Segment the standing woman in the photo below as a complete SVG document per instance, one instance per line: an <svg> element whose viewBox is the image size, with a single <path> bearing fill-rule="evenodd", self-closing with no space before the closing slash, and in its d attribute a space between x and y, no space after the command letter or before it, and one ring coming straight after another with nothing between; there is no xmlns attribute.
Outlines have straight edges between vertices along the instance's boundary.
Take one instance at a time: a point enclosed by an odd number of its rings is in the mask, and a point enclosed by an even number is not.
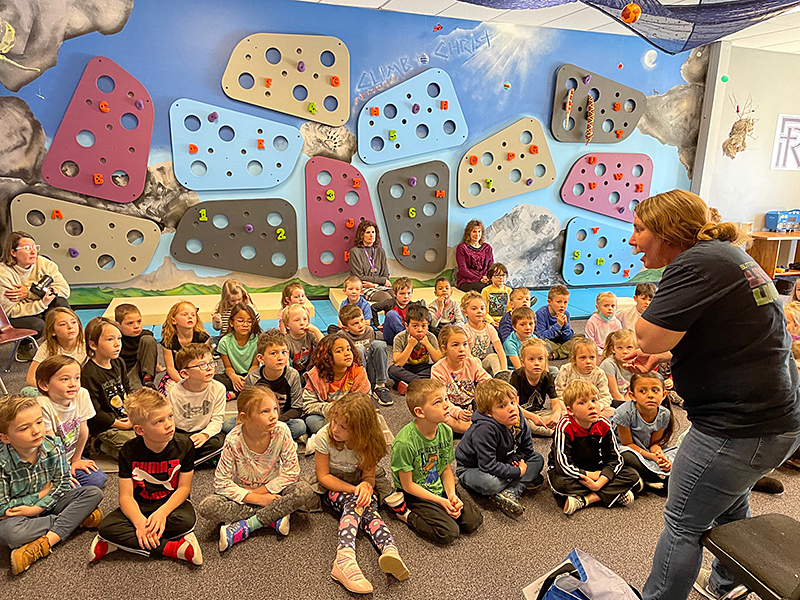
<svg viewBox="0 0 800 600"><path fill-rule="evenodd" d="M394 305L394 298L391 293L391 284L385 251L380 245L380 238L377 226L373 221L364 220L359 223L354 236L354 247L350 249L349 270L350 274L361 278L363 290L362 295L371 305L373 316L373 323L377 325L377 313L389 311Z"/></svg>
<svg viewBox="0 0 800 600"><path fill-rule="evenodd" d="M14 327L36 330L39 336L44 332L46 312L55 307L71 308L66 299L70 296L70 289L55 263L39 255L40 247L29 233L19 231L14 231L6 237L0 261L0 304ZM33 344L26 340L19 345L16 358L20 362L32 361L35 351ZM40 296L31 291L31 284L37 284L45 275L53 279L46 293Z"/></svg>
<svg viewBox="0 0 800 600"><path fill-rule="evenodd" d="M484 241L485 228L481 220L475 219L467 223L461 243L456 247L457 274L456 287L465 292L470 291L475 291L479 292L490 283L487 273L488 269L494 262L492 247Z"/></svg>
<svg viewBox="0 0 800 600"><path fill-rule="evenodd" d="M647 268L666 267L655 297L635 326L640 348L626 358L626 364L639 371L650 371L660 362L670 362L676 391L683 399L692 426L683 440L671 469L664 515L665 526L655 550L652 569L643 591L644 600L686 600L696 576L695 587L709 598L719 598L736 586L730 572L715 559L712 571L700 570L702 559L701 535L713 526L750 517L749 494L756 481L791 455L800 443L800 398L797 369L790 350L790 339L774 283L751 257L733 243L741 234L732 223L711 223L707 206L697 195L678 189L648 198L638 205L630 243Z"/></svg>

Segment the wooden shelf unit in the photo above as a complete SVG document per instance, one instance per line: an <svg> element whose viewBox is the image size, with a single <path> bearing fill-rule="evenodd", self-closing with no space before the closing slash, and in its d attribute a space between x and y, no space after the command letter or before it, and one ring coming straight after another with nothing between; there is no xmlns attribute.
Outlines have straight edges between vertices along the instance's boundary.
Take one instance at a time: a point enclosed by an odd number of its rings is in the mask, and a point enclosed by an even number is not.
<svg viewBox="0 0 800 600"><path fill-rule="evenodd" d="M748 252L753 259L758 263L770 278L774 278L781 244L800 241L800 233L788 233L761 231L750 234L753 239L753 243ZM793 262L800 262L800 243L798 243L795 250ZM800 275L800 271L796 270L791 270L778 274L784 276Z"/></svg>

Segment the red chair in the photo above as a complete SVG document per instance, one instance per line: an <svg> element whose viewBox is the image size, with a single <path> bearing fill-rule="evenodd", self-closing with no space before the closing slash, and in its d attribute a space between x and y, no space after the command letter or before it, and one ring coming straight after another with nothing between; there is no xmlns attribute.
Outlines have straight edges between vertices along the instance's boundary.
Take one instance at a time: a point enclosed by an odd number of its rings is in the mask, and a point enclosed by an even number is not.
<svg viewBox="0 0 800 600"><path fill-rule="evenodd" d="M15 328L11 324L2 306L0 306L0 345L3 345L14 342L14 346L8 360L5 368L5 372L9 372L11 363L22 340L29 339L33 342L34 346L38 349L38 345L36 341L38 334L35 330ZM0 385L2 386L4 393L6 393L5 386L0 379Z"/></svg>

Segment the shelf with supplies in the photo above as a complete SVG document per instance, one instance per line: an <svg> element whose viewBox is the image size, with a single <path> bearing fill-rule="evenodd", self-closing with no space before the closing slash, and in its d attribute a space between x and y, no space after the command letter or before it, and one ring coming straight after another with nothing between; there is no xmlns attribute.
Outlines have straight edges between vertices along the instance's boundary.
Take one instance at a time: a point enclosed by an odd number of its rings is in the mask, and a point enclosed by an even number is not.
<svg viewBox="0 0 800 600"><path fill-rule="evenodd" d="M758 263L770 278L776 277L775 271L782 244L791 244L800 241L800 232L785 233L781 232L762 231L750 233L753 241L752 245L748 252L753 259ZM800 275L800 270L788 270L777 274L779 276L791 276ZM794 258L790 262L800 262L800 243L797 243L794 253Z"/></svg>

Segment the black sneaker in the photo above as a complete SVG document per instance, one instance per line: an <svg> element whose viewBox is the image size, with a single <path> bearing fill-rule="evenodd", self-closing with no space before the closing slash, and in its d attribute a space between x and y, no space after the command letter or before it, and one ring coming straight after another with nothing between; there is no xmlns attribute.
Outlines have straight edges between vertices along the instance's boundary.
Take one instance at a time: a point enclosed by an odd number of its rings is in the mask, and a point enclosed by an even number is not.
<svg viewBox="0 0 800 600"><path fill-rule="evenodd" d="M783 483L773 477L763 477L757 481L752 490L775 495L783 493L784 489Z"/></svg>
<svg viewBox="0 0 800 600"><path fill-rule="evenodd" d="M17 362L24 363L31 362L36 354L36 348L32 340L28 339L21 341L18 347L15 355L15 359Z"/></svg>
<svg viewBox="0 0 800 600"><path fill-rule="evenodd" d="M515 519L522 515L524 511L524 507L519 502L517 495L508 490L505 490L490 497L493 501L503 513L510 517Z"/></svg>
<svg viewBox="0 0 800 600"><path fill-rule="evenodd" d="M394 401L389 391L385 385L381 385L375 387L373 391L373 395L379 405L384 406L390 406L394 404Z"/></svg>

